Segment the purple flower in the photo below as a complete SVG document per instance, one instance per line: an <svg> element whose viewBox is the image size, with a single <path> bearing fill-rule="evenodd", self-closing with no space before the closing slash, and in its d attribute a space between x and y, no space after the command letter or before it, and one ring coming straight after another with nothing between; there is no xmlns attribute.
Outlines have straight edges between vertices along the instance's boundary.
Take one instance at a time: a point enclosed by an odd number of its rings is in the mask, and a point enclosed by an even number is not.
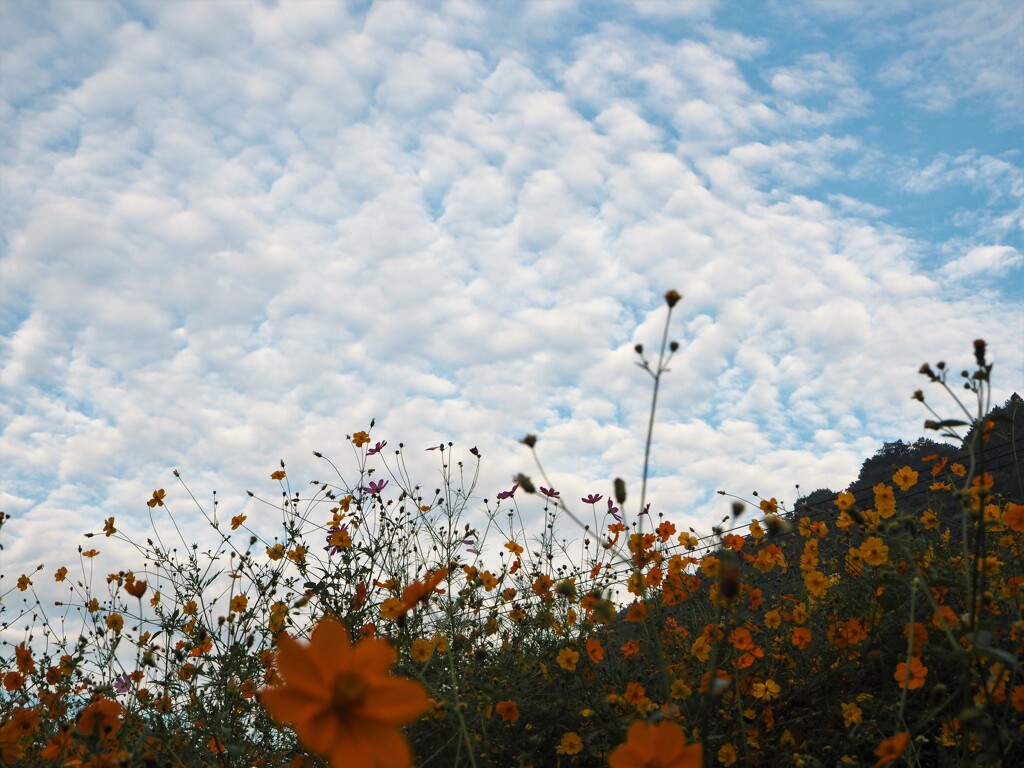
<svg viewBox="0 0 1024 768"><path fill-rule="evenodd" d="M515 492L518 488L518 482L510 490L506 491L499 492L497 495L498 499L502 500L507 499L513 497Z"/></svg>
<svg viewBox="0 0 1024 768"><path fill-rule="evenodd" d="M371 481L367 487L363 487L362 490L366 493L375 494L379 494L388 483L388 480L383 480L379 481Z"/></svg>
<svg viewBox="0 0 1024 768"><path fill-rule="evenodd" d="M115 692L120 694L127 693L131 688L132 681L128 673L122 672L115 680L113 685Z"/></svg>
<svg viewBox="0 0 1024 768"><path fill-rule="evenodd" d="M649 514L651 503L647 503L644 508L640 514L642 515L645 514Z"/></svg>
<svg viewBox="0 0 1024 768"><path fill-rule="evenodd" d="M387 441L376 442L375 446L367 451L367 456L373 455L378 453L387 445Z"/></svg>
<svg viewBox="0 0 1024 768"><path fill-rule="evenodd" d="M603 496L599 494L591 494L581 499L583 503L591 504L595 504L601 500L602 500Z"/></svg>
<svg viewBox="0 0 1024 768"><path fill-rule="evenodd" d="M560 498L560 494L557 490L545 488L541 486L539 489L541 493L550 498Z"/></svg>
<svg viewBox="0 0 1024 768"><path fill-rule="evenodd" d="M474 447L470 449L470 453L475 456L479 458L480 454L477 447L475 445Z"/></svg>
<svg viewBox="0 0 1024 768"><path fill-rule="evenodd" d="M618 514L619 510L618 507L615 507L611 498L607 500L608 511L606 512L611 515L617 522L621 523L623 518Z"/></svg>

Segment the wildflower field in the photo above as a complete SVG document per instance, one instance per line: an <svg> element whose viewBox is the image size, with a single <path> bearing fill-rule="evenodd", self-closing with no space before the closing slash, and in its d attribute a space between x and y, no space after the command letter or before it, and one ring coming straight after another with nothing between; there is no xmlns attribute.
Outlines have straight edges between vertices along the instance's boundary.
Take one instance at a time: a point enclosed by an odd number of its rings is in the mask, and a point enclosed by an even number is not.
<svg viewBox="0 0 1024 768"><path fill-rule="evenodd" d="M724 521L709 532L682 530L645 500L647 477L611 480L582 499L566 499L541 466L536 438L523 439L538 468L499 491L475 489L480 451L436 446L444 487L428 490L408 476L404 455L369 425L346 437L352 454L337 462L321 456L330 477L297 494L282 462L265 483L279 483L280 535L269 541L248 527L246 517L204 508L185 486L155 490L147 503L154 535L134 545L137 563L104 562L104 539L126 537L113 517L97 522L78 562L4 577L0 584L0 625L7 639L0 648L0 764L7 766L329 766L340 768L609 766L613 768L687 768L699 766L1024 766L1024 525L1019 398L994 413L985 343L975 341L973 370L954 375L945 364L922 365L923 389L912 395L931 416L925 425L957 443L883 467L886 478L865 489L809 497L786 510L772 498L723 498ZM660 379L677 345L667 342L672 309L681 297L668 292L665 332L656 361L637 356L653 383L649 455ZM209 542L175 541L175 515L198 508L211 525ZM46 578L66 585L67 599L45 606L34 587ZM545 523L539 536L527 535L523 514L542 509ZM61 632L76 620L83 631Z"/></svg>

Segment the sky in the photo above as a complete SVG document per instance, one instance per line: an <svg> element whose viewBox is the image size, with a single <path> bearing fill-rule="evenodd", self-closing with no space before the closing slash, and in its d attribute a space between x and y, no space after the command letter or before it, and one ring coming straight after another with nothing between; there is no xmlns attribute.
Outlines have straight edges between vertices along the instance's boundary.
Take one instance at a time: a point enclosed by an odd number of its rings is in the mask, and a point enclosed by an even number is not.
<svg viewBox="0 0 1024 768"><path fill-rule="evenodd" d="M278 499L282 488L269 477L283 458L294 490L332 477L316 450L346 469L355 465L347 436L374 423L373 438L403 445L414 480L433 488L441 472L433 446L448 442L471 469L481 453L476 513L521 471L537 476L520 438L532 432L550 480L575 509L584 493L609 493L613 477L625 478L635 515L652 380L636 363L635 343L656 351L666 318L665 291L681 292L668 335L681 345L661 383L651 462L651 509L704 534L729 510L718 490L796 501L796 489L844 488L884 441L917 439L929 414L912 399L923 361L969 367L973 338L988 340L997 403L1024 384L1023 238L1024 6L1014 0L883 0L419 2L216 1L126 2L0 0L0 508L13 517L0 535L1 591L43 562L40 590L58 565L78 568L80 544L103 549L102 571L131 567L140 558L121 541L82 538L109 518L138 541L150 531L148 499L160 487L187 537L209 542L210 531L174 469L208 512L216 490L222 516L245 513L272 534L275 517L245 492ZM518 495L528 534L540 531L542 503ZM952 416L952 403L926 387L929 402Z"/></svg>

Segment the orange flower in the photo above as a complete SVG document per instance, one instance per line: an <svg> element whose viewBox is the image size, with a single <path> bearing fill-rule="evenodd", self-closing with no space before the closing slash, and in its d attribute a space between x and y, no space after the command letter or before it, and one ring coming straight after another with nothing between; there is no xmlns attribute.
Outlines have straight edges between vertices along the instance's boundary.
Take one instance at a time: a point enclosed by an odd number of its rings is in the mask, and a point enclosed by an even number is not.
<svg viewBox="0 0 1024 768"><path fill-rule="evenodd" d="M79 716L77 724L79 732L87 736L98 734L105 741L113 737L119 730L122 724L120 716L123 712L121 705L116 701L104 698L100 698L84 708Z"/></svg>
<svg viewBox="0 0 1024 768"><path fill-rule="evenodd" d="M918 656L912 656L909 668L905 662L898 663L897 668L894 674L894 679L909 690L913 690L918 689L924 686L928 668L923 665Z"/></svg>
<svg viewBox="0 0 1024 768"><path fill-rule="evenodd" d="M514 723L521 717L516 703L512 700L505 700L496 704L496 711L503 721Z"/></svg>
<svg viewBox="0 0 1024 768"><path fill-rule="evenodd" d="M668 720L655 724L651 724L641 721L634 722L627 731L627 741L618 746L608 757L609 768L700 768L703 764L703 753L701 744L686 745L684 734L680 726L673 722Z"/></svg>
<svg viewBox="0 0 1024 768"><path fill-rule="evenodd" d="M146 504L151 508L160 507L164 506L164 499L166 495L165 489L159 489L154 491L151 499Z"/></svg>
<svg viewBox="0 0 1024 768"><path fill-rule="evenodd" d="M137 580L124 584L124 589L131 595L140 599L145 593L148 586L147 581L143 580Z"/></svg>
<svg viewBox="0 0 1024 768"><path fill-rule="evenodd" d="M605 658L605 652L599 640L592 638L588 638L586 642L586 652L588 657L593 664L599 664Z"/></svg>
<svg viewBox="0 0 1024 768"><path fill-rule="evenodd" d="M292 725L303 744L312 751L326 757L333 768L406 768L413 761L410 748L399 727L417 719L428 708L427 691L416 681L392 677L388 672L396 660L395 651L386 640L366 639L356 646L351 646L348 630L334 618L324 618L314 628L309 644L303 644L283 632L278 638L277 664L285 682L285 686L263 689L260 700L272 718Z"/></svg>
<svg viewBox="0 0 1024 768"><path fill-rule="evenodd" d="M879 760L874 764L873 768L878 768L893 763L901 756L909 741L909 732L905 731L882 741L874 751L875 754L879 756Z"/></svg>
<svg viewBox="0 0 1024 768"><path fill-rule="evenodd" d="M1024 504L1007 503L1004 513L1003 519L1005 524L1013 530L1019 533L1024 533Z"/></svg>
<svg viewBox="0 0 1024 768"><path fill-rule="evenodd" d="M429 571L422 581L414 581L403 589L401 607L398 616L403 616L420 602L426 601L435 590L439 593L443 594L445 590L437 588L439 584L447 578L449 572L447 568L441 568L434 571Z"/></svg>

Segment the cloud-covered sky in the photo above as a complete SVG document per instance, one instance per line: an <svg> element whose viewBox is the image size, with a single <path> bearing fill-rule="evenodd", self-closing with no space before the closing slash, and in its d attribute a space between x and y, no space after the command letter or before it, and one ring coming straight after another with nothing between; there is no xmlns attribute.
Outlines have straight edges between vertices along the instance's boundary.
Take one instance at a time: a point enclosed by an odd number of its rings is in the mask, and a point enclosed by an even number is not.
<svg viewBox="0 0 1024 768"><path fill-rule="evenodd" d="M1024 257L1022 253L1024 9L1016 0L883 0L561 2L73 1L42 3L1 0L0 5L0 205L0 507L14 517L0 541L7 580L37 565L70 564L82 536L110 516L138 540L146 534L151 491L164 486L185 531L201 536L206 524L171 473L176 468L203 504L217 490L222 512L260 514L245 490L272 498L281 490L268 477L283 457L295 488L330 476L313 451L352 467L346 436L375 422L374 439L405 444L415 479L430 488L438 482L437 454L424 449L450 440L469 465L473 445L483 456L478 498L492 498L532 464L518 438L532 431L551 479L568 499L607 490L617 474L637 488L650 398L650 380L635 364L634 343L656 349L665 317L664 292L681 292L669 336L681 345L662 384L652 460L654 509L705 532L727 509L716 489L794 499L793 488L844 487L883 441L919 437L926 412L910 399L922 361L969 364L972 338L988 339L999 402L1024 381ZM541 503L525 500L524 515L539 525Z"/></svg>

